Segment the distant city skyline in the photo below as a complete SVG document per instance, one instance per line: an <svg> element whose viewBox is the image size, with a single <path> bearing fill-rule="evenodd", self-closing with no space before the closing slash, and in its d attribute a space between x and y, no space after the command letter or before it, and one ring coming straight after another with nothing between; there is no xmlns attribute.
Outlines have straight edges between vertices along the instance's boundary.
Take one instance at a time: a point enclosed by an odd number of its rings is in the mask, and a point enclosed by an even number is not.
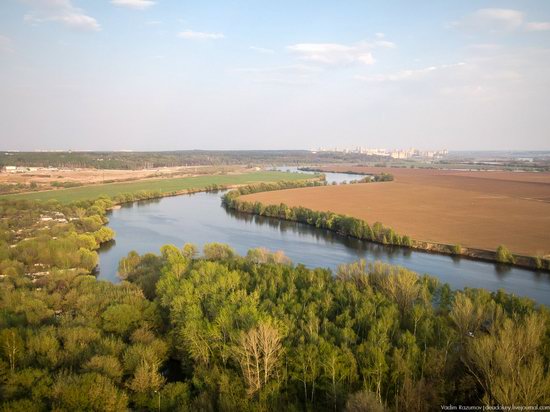
<svg viewBox="0 0 550 412"><path fill-rule="evenodd" d="M249 0L225 1L117 0L7 0L0 3L0 150L186 150L309 149L323 147L369 147L465 150L550 150L550 3L545 0L457 2L449 0L416 2L397 0L382 2L354 0L345 3L322 0L314 3L302 1L256 2Z"/></svg>

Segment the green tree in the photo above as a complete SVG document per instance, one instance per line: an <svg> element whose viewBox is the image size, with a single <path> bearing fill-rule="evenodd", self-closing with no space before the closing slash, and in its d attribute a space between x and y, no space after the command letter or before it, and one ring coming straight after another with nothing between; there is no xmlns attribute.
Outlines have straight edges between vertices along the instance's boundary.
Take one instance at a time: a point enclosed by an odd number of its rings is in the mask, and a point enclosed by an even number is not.
<svg viewBox="0 0 550 412"><path fill-rule="evenodd" d="M0 346L2 350L4 357L8 360L10 369L12 372L15 371L18 361L23 357L24 347L24 342L20 335L19 331L15 328L3 329L5 330L0 331Z"/></svg>
<svg viewBox="0 0 550 412"><path fill-rule="evenodd" d="M127 336L131 330L137 326L142 317L139 309L129 304L116 304L108 307L102 315L103 325L103 329L109 332L113 332L123 336Z"/></svg>
<svg viewBox="0 0 550 412"><path fill-rule="evenodd" d="M499 245L496 251L496 258L498 262L503 263L511 263L511 264L515 263L515 258L513 255L504 245Z"/></svg>
<svg viewBox="0 0 550 412"><path fill-rule="evenodd" d="M127 409L128 403L127 395L116 387L111 380L101 375L90 373L80 375L62 374L57 377L52 389L53 409L58 410L81 410L115 412Z"/></svg>
<svg viewBox="0 0 550 412"><path fill-rule="evenodd" d="M505 405L524 404L544 404L550 402L550 378L545 370L544 360L539 351L543 339L544 321L539 315L534 314L522 319L506 319L501 327L495 327L491 333L476 337L467 345L467 357L466 364L469 370L483 389L485 394L483 401L486 405L498 404Z"/></svg>
<svg viewBox="0 0 550 412"><path fill-rule="evenodd" d="M229 246L224 244L218 243L209 243L204 245L203 252L205 258L209 260L226 260L231 258L235 255L235 251Z"/></svg>

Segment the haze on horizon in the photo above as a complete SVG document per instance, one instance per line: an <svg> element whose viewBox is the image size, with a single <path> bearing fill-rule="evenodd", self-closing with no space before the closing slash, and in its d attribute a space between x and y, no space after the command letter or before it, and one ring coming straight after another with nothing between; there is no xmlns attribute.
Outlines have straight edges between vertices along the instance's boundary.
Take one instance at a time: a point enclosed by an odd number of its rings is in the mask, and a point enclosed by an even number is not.
<svg viewBox="0 0 550 412"><path fill-rule="evenodd" d="M457 150L550 150L550 3L544 0L456 2L451 0L422 2L392 1L307 2L303 1L256 2L251 0L221 1L127 0L4 0L0 5L0 150L68 149L85 150L272 149L307 149L322 146L418 147Z"/></svg>

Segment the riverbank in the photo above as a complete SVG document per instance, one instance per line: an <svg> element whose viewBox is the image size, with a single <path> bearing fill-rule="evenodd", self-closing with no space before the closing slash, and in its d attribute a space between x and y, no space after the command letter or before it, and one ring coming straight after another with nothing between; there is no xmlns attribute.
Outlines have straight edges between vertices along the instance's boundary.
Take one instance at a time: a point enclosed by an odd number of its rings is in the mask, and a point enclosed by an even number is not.
<svg viewBox="0 0 550 412"><path fill-rule="evenodd" d="M547 175L541 173L495 172L454 172L434 170L363 168L365 172L392 173L395 181L369 185L342 185L316 189L307 189L256 195L247 200L270 204L284 203L289 206L302 206L315 210L329 210L335 213L351 216L371 222L382 222L400 233L404 233L417 240L446 244L456 244L477 249L494 250L503 243L514 254L550 258L550 181Z"/></svg>
<svg viewBox="0 0 550 412"><path fill-rule="evenodd" d="M316 190L323 190L331 188L344 188L389 185L393 183L381 183L377 184L363 184L336 186L326 186L322 188L311 188L287 190L278 190L272 187L268 193L260 188L248 188L244 191L240 190L230 192L224 196L224 204L228 207L237 211L303 223L320 228L327 229L345 236L387 245L399 246L426 252L465 257L480 260L544 271L550 271L550 260L539 257L515 253L504 258L494 250L462 246L441 242L432 242L417 240L407 235L401 235L391 228L386 227L379 223L369 224L365 220L332 211L324 212L306 206L301 203L287 205L284 201L288 193L301 191L309 201L315 203L315 197L312 192ZM333 201L339 201L340 197L332 196ZM271 199L263 203L262 199ZM240 198L243 194L244 200Z"/></svg>

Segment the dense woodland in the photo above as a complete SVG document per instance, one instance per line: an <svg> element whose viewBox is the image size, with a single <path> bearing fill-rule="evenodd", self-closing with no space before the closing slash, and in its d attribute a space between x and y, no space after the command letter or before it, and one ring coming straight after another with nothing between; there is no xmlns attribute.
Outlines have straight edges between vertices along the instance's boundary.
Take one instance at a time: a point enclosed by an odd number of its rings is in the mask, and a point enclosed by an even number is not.
<svg viewBox="0 0 550 412"><path fill-rule="evenodd" d="M455 292L435 279L385 264L358 262L341 266L335 274L325 269L309 269L289 261L283 254L255 248L241 258L227 245L212 243L205 246L201 255L193 244L164 246L158 255L130 253L119 265L120 285L98 280L93 276L98 245L115 236L105 225L108 208L115 204L110 198L67 205L18 201L0 201L0 411L65 411L176 410L229 411L266 410L431 411L449 403L471 405L550 404L550 315L548 308L535 305L531 300L473 289ZM116 200L131 200L132 194Z"/></svg>

